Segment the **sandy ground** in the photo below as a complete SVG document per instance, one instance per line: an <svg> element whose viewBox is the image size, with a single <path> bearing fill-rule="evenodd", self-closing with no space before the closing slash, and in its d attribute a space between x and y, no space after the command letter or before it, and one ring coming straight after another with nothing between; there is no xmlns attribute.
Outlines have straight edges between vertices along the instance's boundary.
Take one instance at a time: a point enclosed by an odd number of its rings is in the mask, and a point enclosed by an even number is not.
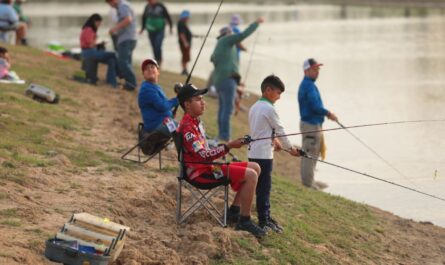
<svg viewBox="0 0 445 265"><path fill-rule="evenodd" d="M188 225L175 225L175 215L176 170L170 168L177 162L165 161L164 166L171 169L161 172L157 168L157 161L151 161L145 165L134 170L118 169L108 172L94 167L76 171L65 170L70 167L69 159L60 154L53 157L56 166L29 169L29 184L25 187L12 183L0 187L0 191L8 194L9 198L0 201L0 209L16 208L21 221L21 227L15 227L0 225L0 264L10 265L17 264L53 264L43 257L44 239L55 234L74 212L88 212L95 215L109 218L113 221L131 227L124 249L115 264L135 265L140 264L209 264L209 259L224 259L229 263L233 254L241 251L231 240L232 236L243 234L230 228L221 228L205 214L194 215ZM78 95L85 104L85 108L79 109L76 115L94 125L90 133L71 132L76 142L93 147L119 157L123 150L135 143L136 126L139 121L139 113L136 103L136 92L112 91L104 87L91 87L91 93ZM381 259L372 264L445 264L445 229L428 224L422 224L399 218L389 213L375 209L376 214L382 217L382 226L388 227L379 238L363 238L363 240L379 240L387 247L385 253L381 253ZM288 156L282 156L275 168L281 175L292 176L295 169L291 167ZM245 234L253 245L260 243L249 235ZM349 263L347 258L338 256L338 260L345 264ZM173 158L175 154L170 149L165 156ZM324 251L336 251L327 247Z"/></svg>

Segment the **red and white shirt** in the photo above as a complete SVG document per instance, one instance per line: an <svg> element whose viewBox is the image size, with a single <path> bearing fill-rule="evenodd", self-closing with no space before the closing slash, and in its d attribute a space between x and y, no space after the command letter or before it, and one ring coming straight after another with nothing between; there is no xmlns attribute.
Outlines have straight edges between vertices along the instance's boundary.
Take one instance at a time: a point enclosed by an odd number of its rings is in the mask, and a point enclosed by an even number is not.
<svg viewBox="0 0 445 265"><path fill-rule="evenodd" d="M181 133L183 138L183 159L185 162L187 168L186 173L190 180L191 180L203 174L211 174L212 172L220 169L211 164L200 164L196 162L210 163L223 156L229 151L226 145L219 145L216 147L210 148L206 139L204 129L199 118L195 118L186 113L180 123L177 132Z"/></svg>

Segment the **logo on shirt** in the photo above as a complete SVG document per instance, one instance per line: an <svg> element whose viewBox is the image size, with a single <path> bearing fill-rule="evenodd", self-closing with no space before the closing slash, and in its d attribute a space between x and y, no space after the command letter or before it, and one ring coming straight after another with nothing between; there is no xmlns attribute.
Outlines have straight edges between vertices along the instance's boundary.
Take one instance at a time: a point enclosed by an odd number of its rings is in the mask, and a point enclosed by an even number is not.
<svg viewBox="0 0 445 265"><path fill-rule="evenodd" d="M191 141L192 140L197 136L193 134L194 133L188 132L185 134L185 138L187 142Z"/></svg>
<svg viewBox="0 0 445 265"><path fill-rule="evenodd" d="M203 146L200 141L196 141L194 142L193 142L192 146L194 151L197 152L202 149L203 149Z"/></svg>

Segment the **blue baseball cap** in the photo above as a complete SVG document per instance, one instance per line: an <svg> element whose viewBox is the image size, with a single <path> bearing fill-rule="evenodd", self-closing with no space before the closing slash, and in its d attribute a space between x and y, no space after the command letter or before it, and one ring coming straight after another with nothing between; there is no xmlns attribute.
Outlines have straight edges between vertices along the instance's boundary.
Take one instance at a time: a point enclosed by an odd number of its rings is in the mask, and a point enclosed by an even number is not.
<svg viewBox="0 0 445 265"><path fill-rule="evenodd" d="M182 19L189 18L190 16L190 11L186 10L183 10L180 15L180 19Z"/></svg>

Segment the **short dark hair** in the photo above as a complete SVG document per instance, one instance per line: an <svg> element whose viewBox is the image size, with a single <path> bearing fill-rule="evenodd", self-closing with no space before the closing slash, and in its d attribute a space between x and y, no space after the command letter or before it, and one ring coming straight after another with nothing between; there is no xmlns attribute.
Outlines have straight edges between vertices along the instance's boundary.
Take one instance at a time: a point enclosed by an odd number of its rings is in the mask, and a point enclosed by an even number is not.
<svg viewBox="0 0 445 265"><path fill-rule="evenodd" d="M279 77L273 74L268 76L262 81L261 85L261 89L262 93L264 93L267 87L271 87L279 89L283 92L285 91L285 86L284 84Z"/></svg>
<svg viewBox="0 0 445 265"><path fill-rule="evenodd" d="M2 47L0 47L0 54L4 54L8 53L8 50L6 48Z"/></svg>

